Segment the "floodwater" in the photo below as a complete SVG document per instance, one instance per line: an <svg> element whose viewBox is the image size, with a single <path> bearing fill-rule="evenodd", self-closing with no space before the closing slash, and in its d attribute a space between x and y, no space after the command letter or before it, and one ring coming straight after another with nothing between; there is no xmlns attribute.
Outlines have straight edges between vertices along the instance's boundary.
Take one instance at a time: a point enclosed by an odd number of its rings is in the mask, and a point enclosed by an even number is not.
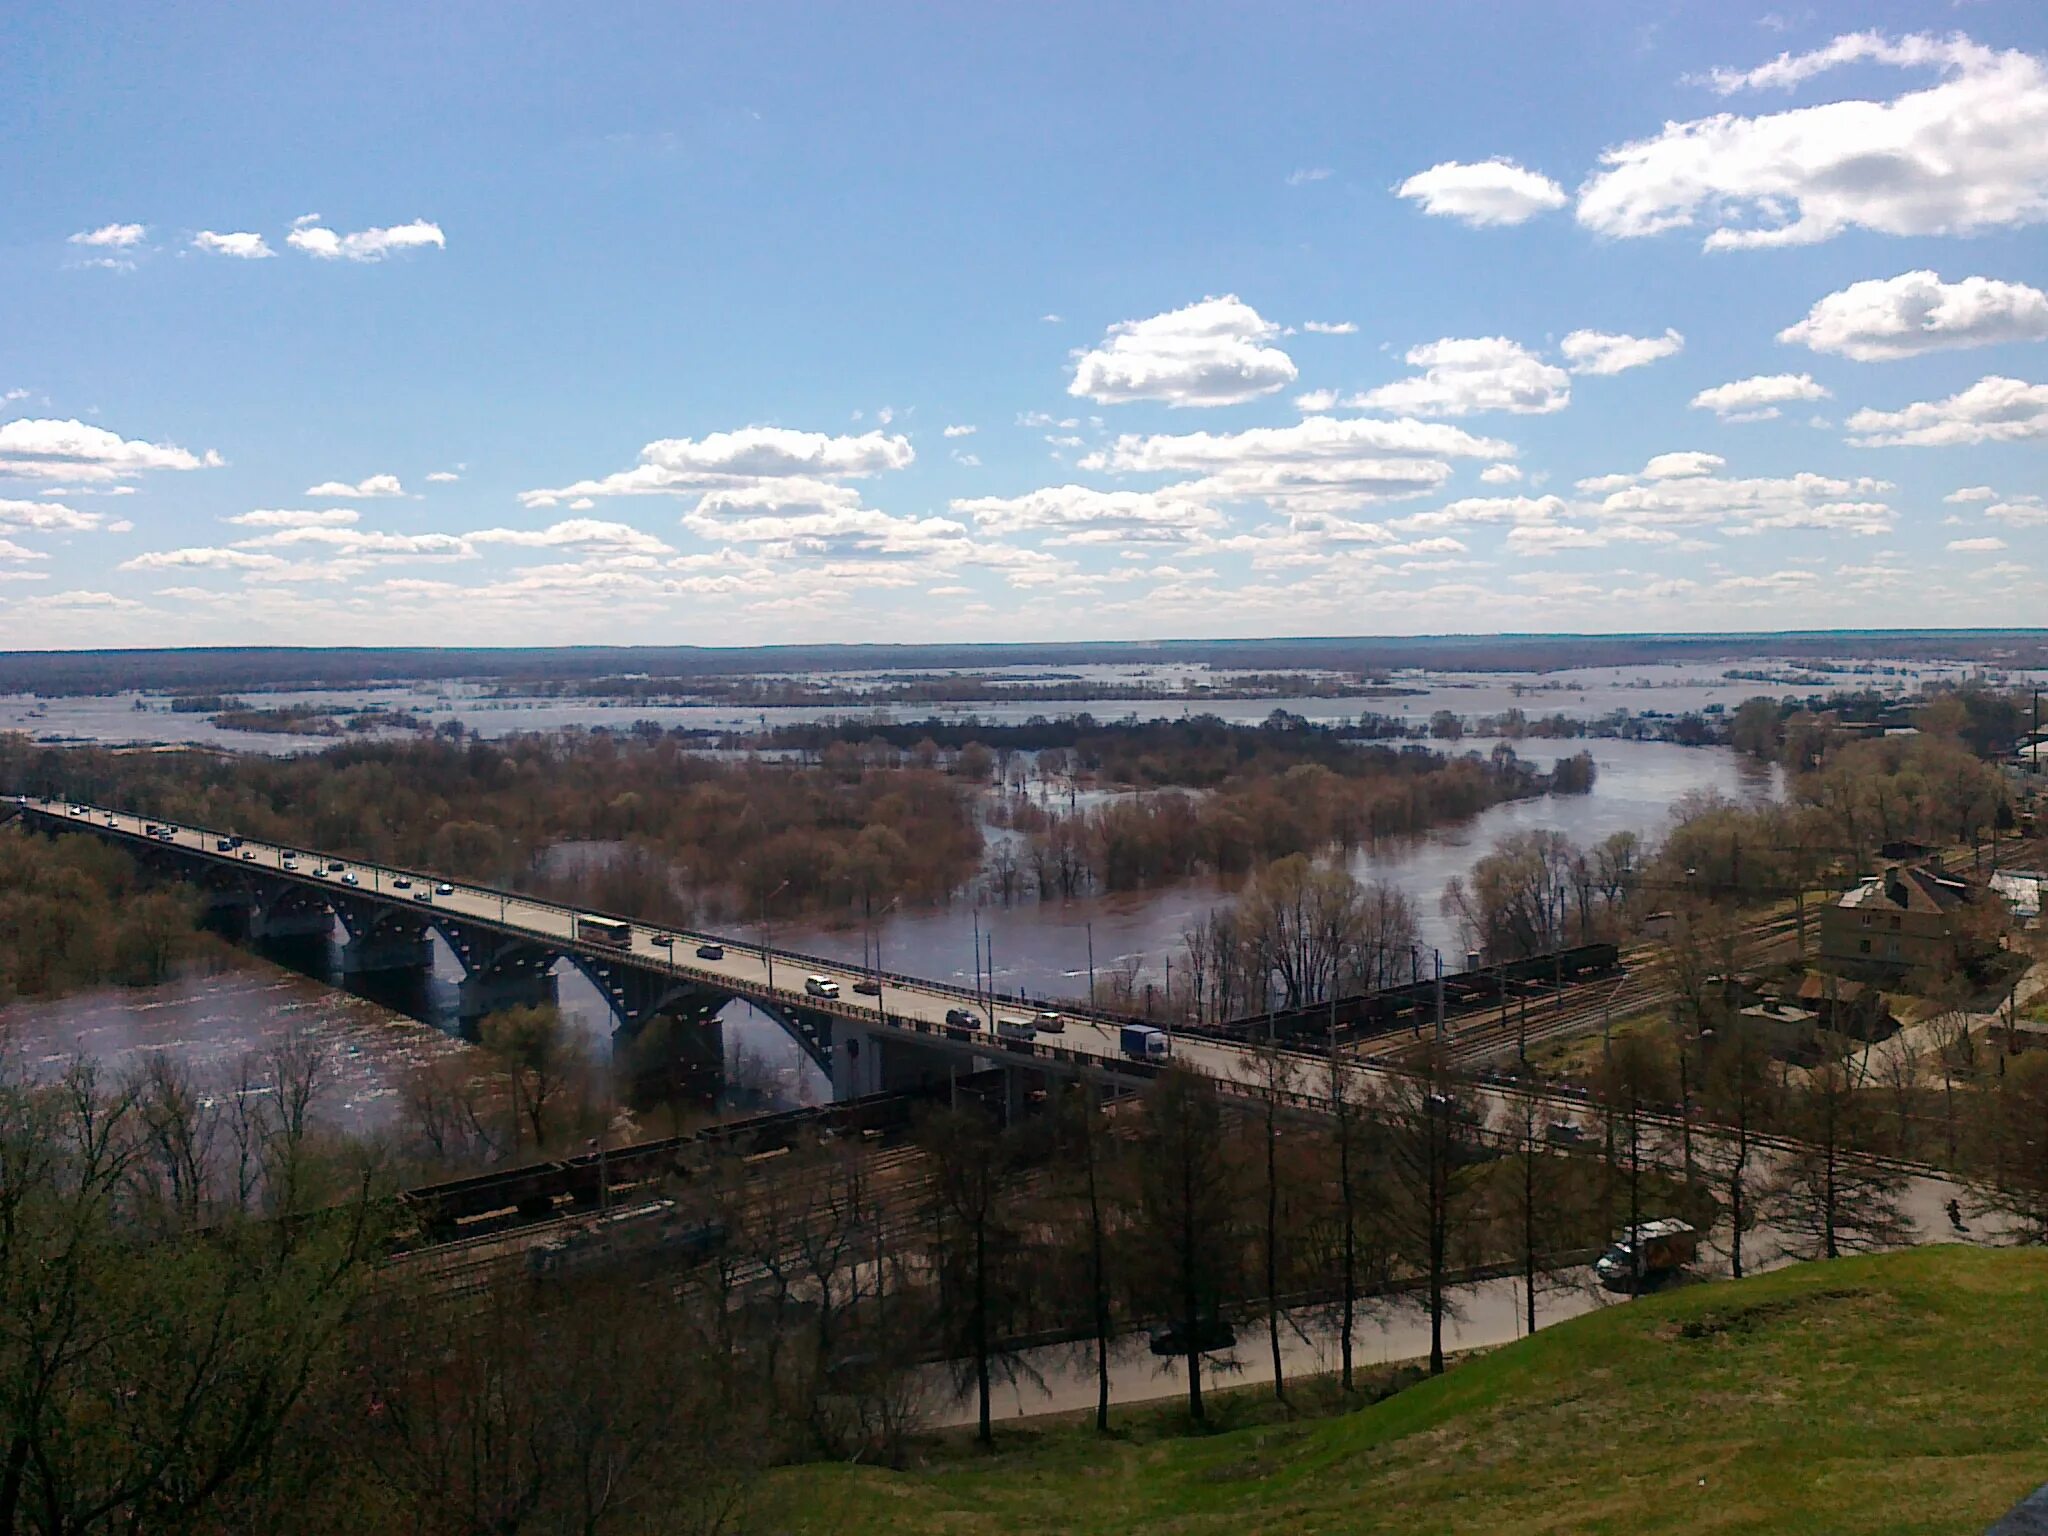
<svg viewBox="0 0 2048 1536"><path fill-rule="evenodd" d="M437 937L432 978L420 996L360 998L320 983L338 980L338 931L326 945L281 946L275 954L302 974L261 965L142 992L111 990L53 1003L22 1005L1 1016L47 1057L63 1058L80 1049L124 1062L149 1049L166 1049L197 1069L228 1065L241 1051L292 1029L331 1046L337 1102L350 1125L375 1130L410 1065L429 1049L466 1050L453 1036L459 963ZM868 929L860 925L777 922L768 935L778 948L970 985L976 980L978 939L999 991L1063 1000L1089 996L1091 954L1098 979L1119 971L1158 983L1181 953L1183 931L1233 892L1205 880L1154 890L1062 901L1022 900L1009 906L963 897L942 908L890 912ZM1446 880L1463 873L1504 834L1539 828L1561 831L1586 847L1623 828L1653 840L1666 828L1674 801L1695 791L1751 802L1777 793L1775 771L1722 749L1617 740L1515 743L1522 756L1547 768L1558 754L1590 749L1600 770L1592 794L1502 803L1467 821L1358 851L1351 865L1360 878L1387 881L1415 902L1425 943L1455 953L1458 940L1437 907ZM777 1024L741 1002L723 1013L727 1067L782 1104L829 1099L829 1083ZM614 1024L602 998L582 973L564 961L555 967L561 1007L603 1060ZM603 857L608 845L579 843L563 853L572 862ZM1477 739L1460 745L1484 754L1494 743Z"/></svg>
<svg viewBox="0 0 2048 1536"><path fill-rule="evenodd" d="M776 924L772 939L780 946L847 962L861 962L878 942L881 969L974 984L976 934L991 951L996 990L1069 999L1087 996L1091 942L1097 979L1120 967L1161 982L1185 928L1232 893L1214 882L1195 882L1165 889L1062 901L1023 900L1009 906L963 898L942 909L891 912L870 930L858 926ZM1546 769L1561 755L1590 750L1599 769L1592 794L1548 797L1497 805L1466 821L1358 851L1351 866L1360 879L1384 881L1405 893L1417 907L1424 943L1452 952L1458 938L1437 908L1446 881L1464 873L1504 835L1535 829L1556 830L1589 847L1616 831L1633 830L1649 842L1667 830L1674 803L1689 793L1708 792L1746 803L1771 798L1779 789L1775 770L1719 748L1689 748L1651 741L1514 742L1522 756ZM1486 754L1495 743L1469 740L1460 745Z"/></svg>
<svg viewBox="0 0 2048 1536"><path fill-rule="evenodd" d="M328 1125L355 1134L374 1135L394 1128L400 1113L400 1093L407 1076L421 1065L469 1050L453 1036L305 976L251 957L217 974L187 976L155 988L110 988L48 1001L24 1001L0 1010L0 1038L37 1076L59 1074L78 1056L94 1057L113 1079L139 1069L151 1054L164 1053L201 1083L223 1083L235 1077L243 1060L294 1039L319 1046L325 1063L314 1113Z"/></svg>
<svg viewBox="0 0 2048 1536"><path fill-rule="evenodd" d="M1588 721L1622 709L1670 714L1731 708L1750 696L1797 697L1853 687L1914 694L1926 683L1961 678L1974 669L1958 663L1859 661L1840 672L1820 673L1759 656L1712 664L1578 668L1542 673L1403 670L1390 674L1390 685L1415 692L1386 698L1002 700L953 705L906 704L878 710L833 706L747 706L533 697L493 697L482 684L437 682L373 687L248 693L259 708L306 704L354 712L377 708L408 712L437 725L453 720L483 737L565 729L626 728L643 719L671 728L726 732L841 718L979 720L1016 725L1036 716L1158 719L1208 713L1235 722L1257 722L1279 708L1319 723L1354 719L1366 711L1422 723L1441 708L1469 721L1517 707L1534 717L1555 714ZM224 731L203 715L171 713L167 697L128 692L102 697L0 696L0 731L20 730L46 741L117 744L193 743L231 751L280 754L320 750L336 738ZM1240 674L1185 666L1088 666L1059 669L1059 675L1105 686L1179 689L1197 681L1225 688ZM903 674L821 674L821 679L859 687L886 684ZM1041 668L1009 668L1019 682L1045 675ZM1729 671L1768 673L1766 681L1728 677Z"/></svg>

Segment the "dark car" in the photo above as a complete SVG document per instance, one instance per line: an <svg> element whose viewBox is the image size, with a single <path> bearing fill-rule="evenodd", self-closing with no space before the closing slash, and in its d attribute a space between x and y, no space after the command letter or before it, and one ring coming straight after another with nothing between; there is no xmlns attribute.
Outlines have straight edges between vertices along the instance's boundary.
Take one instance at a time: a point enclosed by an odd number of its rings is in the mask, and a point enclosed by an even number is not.
<svg viewBox="0 0 2048 1536"><path fill-rule="evenodd" d="M971 1034L979 1029L979 1018L969 1010L959 1008L948 1009L945 1019L946 1032L950 1035Z"/></svg>
<svg viewBox="0 0 2048 1536"><path fill-rule="evenodd" d="M724 958L724 949L722 945L711 943L705 943L698 946L695 952L698 958L708 960L720 960Z"/></svg>
<svg viewBox="0 0 2048 1536"><path fill-rule="evenodd" d="M864 978L853 983L852 989L855 993L870 996L878 996L881 990L880 983L872 978Z"/></svg>

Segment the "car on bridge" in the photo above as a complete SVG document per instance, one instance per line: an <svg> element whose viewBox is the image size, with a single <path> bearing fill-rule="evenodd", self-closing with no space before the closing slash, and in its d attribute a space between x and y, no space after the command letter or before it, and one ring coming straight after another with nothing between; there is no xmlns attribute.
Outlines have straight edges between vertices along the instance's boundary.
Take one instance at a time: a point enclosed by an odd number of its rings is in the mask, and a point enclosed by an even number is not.
<svg viewBox="0 0 2048 1536"><path fill-rule="evenodd" d="M699 944L695 952L697 957L701 959L715 961L724 959L725 950L722 945L714 943Z"/></svg>
<svg viewBox="0 0 2048 1536"><path fill-rule="evenodd" d="M412 898L415 902L423 904L432 904L432 892L424 888L413 891Z"/></svg>
<svg viewBox="0 0 2048 1536"><path fill-rule="evenodd" d="M960 1039L970 1037L979 1031L979 1019L974 1013L966 1009L956 1007L948 1010L945 1016L945 1031L949 1038Z"/></svg>
<svg viewBox="0 0 2048 1536"><path fill-rule="evenodd" d="M656 933L650 937L649 942L656 947L670 950L676 944L675 935L664 933Z"/></svg>
<svg viewBox="0 0 2048 1536"><path fill-rule="evenodd" d="M867 996L879 996L881 991L881 984L873 978L863 978L853 983L853 989L855 993Z"/></svg>
<svg viewBox="0 0 2048 1536"><path fill-rule="evenodd" d="M412 883L411 879L403 875L397 875L391 881L392 887L397 890L410 890Z"/></svg>
<svg viewBox="0 0 2048 1536"><path fill-rule="evenodd" d="M807 995L828 999L836 999L840 996L838 982L829 978L813 975L805 979L805 991Z"/></svg>
<svg viewBox="0 0 2048 1536"><path fill-rule="evenodd" d="M451 883L443 882L435 887L436 895L447 896L455 894L455 888Z"/></svg>

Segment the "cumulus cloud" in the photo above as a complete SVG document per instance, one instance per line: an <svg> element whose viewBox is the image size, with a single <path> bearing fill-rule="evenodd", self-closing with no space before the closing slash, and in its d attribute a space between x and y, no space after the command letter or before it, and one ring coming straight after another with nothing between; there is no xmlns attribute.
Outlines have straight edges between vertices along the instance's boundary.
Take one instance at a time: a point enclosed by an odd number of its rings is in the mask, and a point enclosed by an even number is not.
<svg viewBox="0 0 2048 1536"><path fill-rule="evenodd" d="M2048 295L2029 285L1971 276L1950 285L1931 270L1915 270L1891 278L1860 281L1817 301L1805 319L1779 332L1777 340L1862 361L1897 360L1936 351L2048 338Z"/></svg>
<svg viewBox="0 0 2048 1536"><path fill-rule="evenodd" d="M2000 522L2012 527L2048 527L2048 502L2037 496L2026 495L1995 503L1985 509L1984 516L1987 520Z"/></svg>
<svg viewBox="0 0 2048 1536"><path fill-rule="evenodd" d="M268 569L283 563L278 556L252 553L236 549L205 547L188 547L139 554L120 564L119 569L129 571L204 569L244 571Z"/></svg>
<svg viewBox="0 0 2048 1536"><path fill-rule="evenodd" d="M1944 497L1944 502L1950 504L1965 504L1977 502L1990 502L1997 499L1997 494L1991 486L1976 486L1960 488Z"/></svg>
<svg viewBox="0 0 2048 1536"><path fill-rule="evenodd" d="M1452 473L1446 457L1507 459L1516 451L1511 443L1474 436L1454 426L1412 420L1339 419L1314 415L1290 427L1250 429L1236 434L1124 435L1081 460L1081 468L1116 473L1172 473L1199 477L1172 488L1180 498L1206 502L1257 501L1288 512L1311 510L1338 512L1378 502L1427 494L1440 488Z"/></svg>
<svg viewBox="0 0 2048 1536"><path fill-rule="evenodd" d="M1515 342L1503 337L1445 338L1409 349L1404 360L1425 370L1421 375L1369 390L1346 401L1348 405L1426 416L1453 416L1492 411L1542 415L1563 409L1570 401L1570 381L1564 370L1545 362Z"/></svg>
<svg viewBox="0 0 2048 1536"><path fill-rule="evenodd" d="M428 247L445 248L445 238L438 224L421 220L391 227L371 228L346 234L340 234L319 224L300 220L285 238L290 247L323 260L347 260L357 262L377 262L398 251Z"/></svg>
<svg viewBox="0 0 2048 1536"><path fill-rule="evenodd" d="M263 529L277 529L311 527L343 527L355 525L359 520L359 513L351 509L335 508L320 510L290 509L257 509L227 517L224 521L235 526Z"/></svg>
<svg viewBox="0 0 2048 1536"><path fill-rule="evenodd" d="M1296 187L1328 179L1333 173L1329 168L1317 167L1295 169L1285 179L1287 186Z"/></svg>
<svg viewBox="0 0 2048 1536"><path fill-rule="evenodd" d="M102 522L101 514L79 511L60 503L46 500L34 501L0 498L0 526L38 532L64 532L87 531L100 527Z"/></svg>
<svg viewBox="0 0 2048 1536"><path fill-rule="evenodd" d="M944 427L943 436L950 439L966 437L975 434L978 429L974 424L952 424Z"/></svg>
<svg viewBox="0 0 2048 1536"><path fill-rule="evenodd" d="M244 260L271 258L276 254L259 232L233 232L221 233L203 229L194 235L190 245L203 252Z"/></svg>
<svg viewBox="0 0 2048 1536"><path fill-rule="evenodd" d="M1735 423L1773 419L1781 414L1778 407L1784 403L1829 398L1829 391L1806 374L1779 374L1754 376L1703 390L1693 396L1690 403L1693 408L1711 410L1725 422Z"/></svg>
<svg viewBox="0 0 2048 1536"><path fill-rule="evenodd" d="M668 554L674 551L658 537L623 523L583 518L561 521L543 529L529 530L494 528L473 532L465 536L474 544L537 548L558 548L571 547L648 554Z"/></svg>
<svg viewBox="0 0 2048 1536"><path fill-rule="evenodd" d="M1726 477L1718 472L1725 466L1717 456L1687 452L1656 456L1639 473L1600 476L1578 481L1576 489L1595 500L1574 508L1582 520L1625 523L1640 527L1697 527L1745 537L1773 530L1818 530L1869 536L1887 533L1897 524L1896 512L1884 498L1896 488L1890 482L1870 477L1845 478L1804 472L1782 477Z"/></svg>
<svg viewBox="0 0 2048 1536"><path fill-rule="evenodd" d="M123 439L114 432L72 419L22 419L0 423L0 476L98 483L154 470L188 470L220 466L224 461L213 450L199 456L174 445Z"/></svg>
<svg viewBox="0 0 2048 1536"><path fill-rule="evenodd" d="M858 435L835 436L786 428L757 426L706 435L703 439L676 438L647 443L635 468L557 488L521 492L521 501L528 506L548 506L576 498L644 494L683 495L756 486L787 478L825 479L860 478L907 467L916 457L907 437L872 431Z"/></svg>
<svg viewBox="0 0 2048 1536"><path fill-rule="evenodd" d="M1496 463L1488 466L1480 472L1479 478L1483 483L1494 485L1512 484L1523 480L1523 472L1518 466L1508 463Z"/></svg>
<svg viewBox="0 0 2048 1536"><path fill-rule="evenodd" d="M1606 548L1616 543L1664 544L1677 542L1679 536L1670 530L1621 524L1590 528L1563 524L1531 523L1511 527L1506 540L1509 549L1518 554L1540 556L1565 550Z"/></svg>
<svg viewBox="0 0 2048 1536"><path fill-rule="evenodd" d="M111 223L91 230L74 233L68 237L68 243L86 247L104 249L128 249L139 245L146 236L146 226L138 223Z"/></svg>
<svg viewBox="0 0 2048 1536"><path fill-rule="evenodd" d="M1297 368L1286 352L1266 344L1280 329L1232 293L1144 319L1113 324L1101 345L1076 353L1076 369L1068 393L1106 404L1148 400L1163 401L1171 407L1217 406L1241 403L1281 389L1296 379Z"/></svg>
<svg viewBox="0 0 2048 1536"><path fill-rule="evenodd" d="M1945 400L1913 403L1897 411L1859 410L1845 423L1852 442L1859 446L1951 446L2032 440L2048 436L2048 386L1991 375Z"/></svg>
<svg viewBox="0 0 2048 1536"><path fill-rule="evenodd" d="M428 483L442 484L458 482L461 477L458 473L450 471L437 471L428 473L425 478Z"/></svg>
<svg viewBox="0 0 2048 1536"><path fill-rule="evenodd" d="M1706 224L1708 250L1811 244L1855 227L1902 236L1961 234L2037 222L2048 215L2048 72L2039 58L2019 51L1996 51L1961 36L1892 38L1868 31L1745 72L1716 71L1712 83L1723 93L1794 86L1836 67L1859 63L1938 70L1939 83L1884 100L1848 99L1758 116L1725 113L1666 125L1658 134L1607 150L1578 195L1577 218L1602 235L1627 239Z"/></svg>
<svg viewBox="0 0 2048 1536"><path fill-rule="evenodd" d="M1682 350L1684 338L1677 330L1668 328L1661 337L1645 337L1583 329L1568 333L1559 345L1572 373L1597 376L1612 375L1675 355Z"/></svg>
<svg viewBox="0 0 2048 1536"><path fill-rule="evenodd" d="M1948 551L1962 553L1990 553L2002 551L2008 547L2003 539L1993 536L1985 536L1951 540L1945 546Z"/></svg>
<svg viewBox="0 0 2048 1536"><path fill-rule="evenodd" d="M1073 542L1076 534L1089 543L1142 542L1182 538L1199 530L1218 528L1225 521L1219 512L1175 486L1161 491L1105 491L1073 484L1040 488L1020 496L958 499L951 503L952 512L973 519L978 527L993 534L1050 531L1060 536L1051 542Z"/></svg>
<svg viewBox="0 0 2048 1536"><path fill-rule="evenodd" d="M1563 207L1569 199L1561 186L1550 178L1502 157L1478 163L1442 162L1405 180L1396 190L1396 196L1419 203L1425 214L1455 218L1475 227L1517 225L1541 213Z"/></svg>
<svg viewBox="0 0 2048 1536"><path fill-rule="evenodd" d="M1321 334L1342 335L1356 334L1358 328L1356 323L1351 321L1327 322L1309 320L1303 322L1301 328L1305 332Z"/></svg>
<svg viewBox="0 0 2048 1536"><path fill-rule="evenodd" d="M307 489L304 494L313 497L328 497L344 499L366 499L399 497L405 494L402 484L397 476L390 474L373 474L354 484L338 481L322 482Z"/></svg>

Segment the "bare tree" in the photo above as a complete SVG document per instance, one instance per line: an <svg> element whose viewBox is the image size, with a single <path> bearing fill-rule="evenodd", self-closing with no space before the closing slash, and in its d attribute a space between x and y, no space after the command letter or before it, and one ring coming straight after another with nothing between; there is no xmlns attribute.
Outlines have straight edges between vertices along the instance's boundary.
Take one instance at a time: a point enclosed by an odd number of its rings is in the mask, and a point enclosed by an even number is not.
<svg viewBox="0 0 2048 1536"><path fill-rule="evenodd" d="M1910 1236L1911 1228L1900 1206L1905 1177L1865 1151L1870 1132L1859 1067L1847 1058L1829 1057L1812 1068L1790 1104L1787 1129L1794 1141L1780 1151L1762 1197L1773 1221L1795 1239L1793 1251L1807 1258L1835 1258L1846 1252L1871 1251L1896 1245Z"/></svg>
<svg viewBox="0 0 2048 1536"><path fill-rule="evenodd" d="M1213 1349L1223 1327L1223 1305L1239 1281L1239 1206L1236 1171L1227 1150L1223 1111L1213 1079L1174 1065L1155 1078L1146 1093L1138 1184L1139 1204L1134 1276L1140 1295L1170 1319L1170 1334L1187 1365L1190 1418L1203 1422L1202 1355Z"/></svg>

